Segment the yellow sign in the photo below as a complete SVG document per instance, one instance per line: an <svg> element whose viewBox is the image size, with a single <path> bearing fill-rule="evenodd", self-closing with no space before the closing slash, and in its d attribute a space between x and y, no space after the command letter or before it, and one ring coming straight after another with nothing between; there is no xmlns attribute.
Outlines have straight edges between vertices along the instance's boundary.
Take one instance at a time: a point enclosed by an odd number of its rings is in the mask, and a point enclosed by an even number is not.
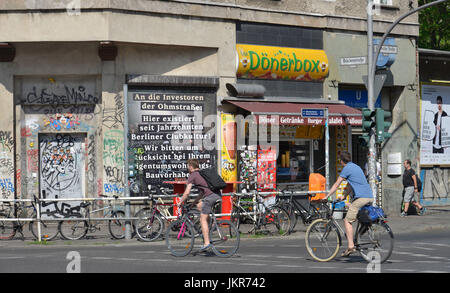
<svg viewBox="0 0 450 293"><path fill-rule="evenodd" d="M222 167L221 174L224 181L237 181L237 145L236 147L237 133L236 124L234 115L230 114L221 114L222 125L221 130L222 146L221 155L221 163Z"/></svg>
<svg viewBox="0 0 450 293"><path fill-rule="evenodd" d="M237 78L260 79L277 79L301 81L322 81L328 74L328 59L324 50L302 49L251 45L237 44Z"/></svg>

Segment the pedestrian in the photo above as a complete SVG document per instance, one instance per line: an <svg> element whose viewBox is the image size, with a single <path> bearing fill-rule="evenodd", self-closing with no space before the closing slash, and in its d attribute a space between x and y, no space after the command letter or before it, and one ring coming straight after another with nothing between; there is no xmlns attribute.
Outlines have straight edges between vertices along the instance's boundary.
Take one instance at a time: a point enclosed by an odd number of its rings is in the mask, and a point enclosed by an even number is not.
<svg viewBox="0 0 450 293"><path fill-rule="evenodd" d="M404 172L402 181L403 181L404 190L403 193L404 209L401 214L402 218L408 215L407 214L410 204L412 204L420 209L419 215L423 215L426 209L413 199L415 195L418 191L417 179L415 171L411 166L411 161L408 159L404 161L405 172Z"/></svg>
<svg viewBox="0 0 450 293"><path fill-rule="evenodd" d="M194 159L189 159L188 162L188 170L190 174L188 178L188 182L184 193L180 200L181 201L177 204L179 208L187 199L190 193L193 186L197 187L199 190L199 195L194 202L193 205L195 205L200 212L200 222L203 236L204 244L200 249L200 251L208 251L211 247L209 235L209 229L208 225L209 221L209 215L212 211L214 204L222 198L219 195L214 193L211 189L208 188L208 184L205 179L201 176L199 166L198 160Z"/></svg>
<svg viewBox="0 0 450 293"><path fill-rule="evenodd" d="M351 161L351 154L346 151L342 151L339 160L344 167L341 172L337 180L328 193L327 197L330 197L338 188L343 180L347 180L351 187L354 194L346 216L344 220L346 235L348 243L348 248L340 256L348 256L356 251L353 238L353 228L352 224L356 221L359 209L364 206L373 203L373 194L370 185L369 185L362 169Z"/></svg>

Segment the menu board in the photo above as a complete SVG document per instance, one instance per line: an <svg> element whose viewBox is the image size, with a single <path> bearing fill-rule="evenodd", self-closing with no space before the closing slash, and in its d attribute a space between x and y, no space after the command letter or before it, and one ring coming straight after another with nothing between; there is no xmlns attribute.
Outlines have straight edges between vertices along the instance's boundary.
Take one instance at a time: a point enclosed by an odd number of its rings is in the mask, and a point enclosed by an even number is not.
<svg viewBox="0 0 450 293"><path fill-rule="evenodd" d="M165 181L171 181L188 178L187 159L199 159L200 168L211 168L216 165L217 157L215 143L216 105L216 93L206 90L168 89L136 90L130 89L128 95L128 146L130 165L134 166L139 182L145 184L160 185Z"/></svg>

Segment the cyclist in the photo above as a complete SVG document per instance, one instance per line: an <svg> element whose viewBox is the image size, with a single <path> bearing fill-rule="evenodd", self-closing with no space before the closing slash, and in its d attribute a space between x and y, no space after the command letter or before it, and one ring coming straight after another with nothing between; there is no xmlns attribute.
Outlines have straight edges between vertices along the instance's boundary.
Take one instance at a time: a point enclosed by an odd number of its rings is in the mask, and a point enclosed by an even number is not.
<svg viewBox="0 0 450 293"><path fill-rule="evenodd" d="M343 252L341 256L348 256L356 251L353 239L353 228L352 224L356 221L358 210L365 205L373 203L373 194L370 186L367 181L363 171L359 166L351 162L351 154L346 151L342 151L340 155L340 161L344 167L337 180L328 193L327 197L330 197L338 188L343 180L346 179L352 188L354 193L352 201L349 206L347 214L344 220L346 232L346 236L348 241L348 248Z"/></svg>
<svg viewBox="0 0 450 293"><path fill-rule="evenodd" d="M214 205L218 200L222 200L220 196L216 194L207 187L208 185L205 179L200 175L199 170L199 164L198 160L192 159L188 161L188 170L190 174L188 178L188 182L184 193L180 201L177 205L179 207L186 201L190 193L192 186L195 185L199 190L199 195L192 205L197 205L197 208L200 212L200 220L201 228L203 236L204 244L200 249L200 251L208 251L211 247L209 236L209 229L208 225L209 219L209 215L212 211Z"/></svg>

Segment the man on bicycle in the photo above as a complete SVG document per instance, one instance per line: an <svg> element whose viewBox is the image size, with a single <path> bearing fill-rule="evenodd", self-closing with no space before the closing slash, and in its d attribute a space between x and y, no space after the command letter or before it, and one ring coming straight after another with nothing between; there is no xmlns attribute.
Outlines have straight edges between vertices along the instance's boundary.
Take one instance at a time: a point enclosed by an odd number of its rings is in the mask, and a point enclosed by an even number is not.
<svg viewBox="0 0 450 293"><path fill-rule="evenodd" d="M199 170L199 164L198 160L192 159L188 161L188 170L190 174L188 178L188 183L186 187L185 191L180 201L177 205L180 207L187 199L190 193L192 186L195 185L199 190L199 195L193 204L196 204L197 208L200 212L200 222L203 236L204 244L200 249L200 251L206 251L211 248L209 236L209 229L208 225L209 215L212 211L214 204L222 198L209 189L206 180L200 175Z"/></svg>
<svg viewBox="0 0 450 293"><path fill-rule="evenodd" d="M373 203L373 194L370 186L367 181L363 171L359 166L351 162L351 154L343 150L340 155L340 161L344 167L337 180L328 193L327 197L330 197L338 188L343 180L346 179L352 188L354 193L352 201L349 206L347 214L344 220L346 232L346 236L348 241L348 248L343 252L341 256L347 256L356 251L353 239L353 229L352 225L356 220L359 209L365 205Z"/></svg>

